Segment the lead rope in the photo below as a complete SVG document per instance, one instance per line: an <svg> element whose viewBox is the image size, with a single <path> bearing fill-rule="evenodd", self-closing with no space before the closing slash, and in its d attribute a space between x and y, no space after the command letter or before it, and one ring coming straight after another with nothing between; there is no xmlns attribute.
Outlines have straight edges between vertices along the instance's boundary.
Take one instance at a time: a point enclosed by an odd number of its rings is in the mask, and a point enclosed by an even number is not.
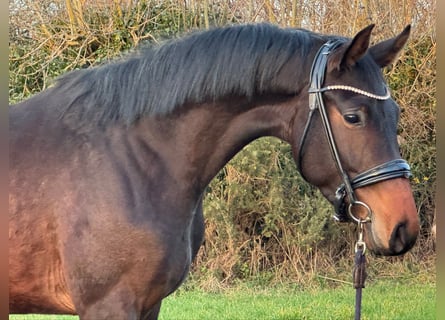
<svg viewBox="0 0 445 320"><path fill-rule="evenodd" d="M353 285L356 290L355 313L355 320L360 320L361 316L362 289L366 286L364 284L367 276L366 269L366 256L365 258L366 245L363 239L363 222L359 220L358 224L359 234L358 239L355 245L355 251L354 266L352 274L353 276Z"/></svg>

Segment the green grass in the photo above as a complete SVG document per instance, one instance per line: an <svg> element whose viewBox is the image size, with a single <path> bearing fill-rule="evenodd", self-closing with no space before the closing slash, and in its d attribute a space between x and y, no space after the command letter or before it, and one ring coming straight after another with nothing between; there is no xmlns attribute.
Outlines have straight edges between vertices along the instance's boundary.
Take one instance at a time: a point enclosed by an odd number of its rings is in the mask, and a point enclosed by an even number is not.
<svg viewBox="0 0 445 320"><path fill-rule="evenodd" d="M161 309L160 320L166 320L175 319L180 320L207 319L212 320L275 319L279 320L292 319L353 319L355 291L349 284L335 288L303 290L293 287L282 287L257 289L241 286L216 293L210 293L197 290L187 291L182 289L165 299ZM408 319L417 320L436 319L436 289L434 284L403 284L392 281L379 281L374 283L369 283L363 291L362 314L362 320L387 320L391 319L398 320ZM8 318L12 320L74 320L78 317L62 316L16 315Z"/></svg>

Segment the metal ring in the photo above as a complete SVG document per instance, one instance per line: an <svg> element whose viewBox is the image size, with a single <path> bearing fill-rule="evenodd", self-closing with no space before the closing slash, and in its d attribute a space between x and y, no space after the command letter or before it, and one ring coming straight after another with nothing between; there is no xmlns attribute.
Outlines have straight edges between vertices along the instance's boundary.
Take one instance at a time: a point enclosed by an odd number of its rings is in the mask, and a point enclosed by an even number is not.
<svg viewBox="0 0 445 320"><path fill-rule="evenodd" d="M348 207L348 213L351 218L356 222L360 224L363 223L371 222L371 218L372 212L371 208L365 203L360 201L355 201L351 203L350 203ZM364 207L367 211L367 215L364 219L358 218L352 213L352 207L355 205L359 205Z"/></svg>

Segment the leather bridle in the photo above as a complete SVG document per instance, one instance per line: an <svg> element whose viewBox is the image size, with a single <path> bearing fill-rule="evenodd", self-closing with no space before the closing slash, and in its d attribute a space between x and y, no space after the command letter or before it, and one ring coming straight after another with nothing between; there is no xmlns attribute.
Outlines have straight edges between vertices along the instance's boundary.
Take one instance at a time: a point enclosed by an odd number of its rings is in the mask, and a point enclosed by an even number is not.
<svg viewBox="0 0 445 320"><path fill-rule="evenodd" d="M377 95L351 86L341 85L335 85L323 87L328 57L330 53L343 43L341 40L331 40L326 43L320 48L315 57L312 66L310 76L309 101L309 112L300 143L299 148L297 165L301 175L305 178L301 168L303 157L303 149L315 109L319 111L323 126L334 161L343 183L336 189L334 204L335 212L334 218L338 221L345 222L352 220L361 224L371 221L372 211L370 207L365 203L357 200L354 190L358 188L370 185L385 180L402 177L409 178L411 174L410 167L406 161L402 159L394 159L367 170L350 179L347 173L343 168L331 127L324 102L322 94L327 91L336 90L344 90L349 91L379 100L386 100L390 98L389 90L385 87L386 91L384 95ZM367 212L367 216L363 218L358 217L353 214L353 208L356 206L363 206ZM345 202L347 196L348 204Z"/></svg>

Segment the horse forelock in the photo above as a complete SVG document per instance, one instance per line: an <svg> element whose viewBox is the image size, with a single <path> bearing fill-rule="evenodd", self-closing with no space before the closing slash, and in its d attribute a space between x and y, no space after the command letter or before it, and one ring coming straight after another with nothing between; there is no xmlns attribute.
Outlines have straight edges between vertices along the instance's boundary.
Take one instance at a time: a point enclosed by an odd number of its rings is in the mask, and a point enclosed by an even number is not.
<svg viewBox="0 0 445 320"><path fill-rule="evenodd" d="M143 47L124 58L96 67L72 72L58 79L57 85L70 99L65 113L76 113L87 121L95 119L103 123L118 120L130 123L141 117L149 115L164 115L175 111L186 103L199 103L213 101L233 95L250 98L257 94L274 93L292 94L298 90L298 84L302 85L299 64L294 65L294 70L283 71L290 61L311 64L305 58L318 42L313 39L323 40L321 35L305 30L295 29L283 29L267 24L231 26L193 33L182 38L171 40L157 47Z"/></svg>

